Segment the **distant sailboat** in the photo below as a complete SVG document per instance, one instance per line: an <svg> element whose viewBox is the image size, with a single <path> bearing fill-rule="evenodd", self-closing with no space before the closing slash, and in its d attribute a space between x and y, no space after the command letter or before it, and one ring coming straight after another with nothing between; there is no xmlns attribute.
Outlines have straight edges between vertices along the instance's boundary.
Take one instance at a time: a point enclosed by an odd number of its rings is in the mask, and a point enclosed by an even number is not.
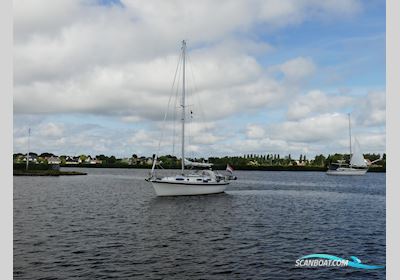
<svg viewBox="0 0 400 280"><path fill-rule="evenodd" d="M368 170L369 166L368 162L365 159L361 150L360 145L357 139L354 140L354 144L353 151L352 150L351 127L350 113L348 116L349 120L349 132L350 154L351 156L349 165L342 160L341 160L336 163L331 163L327 172L328 175L365 175Z"/></svg>
<svg viewBox="0 0 400 280"><path fill-rule="evenodd" d="M181 116L182 127L181 130L181 173L175 176L159 177L155 175L155 168L157 161L157 154L153 161L153 166L150 175L151 176L145 180L151 182L157 196L169 196L192 195L214 194L223 192L231 179L235 179L235 177L221 175L211 170L212 164L208 163L188 161L185 157L185 123L186 119L185 110L186 106L185 101L185 91L186 87L185 82L185 66L186 46L186 42L182 40L182 93L180 106L182 111ZM200 168L200 170L190 170L190 172L185 171L185 167Z"/></svg>

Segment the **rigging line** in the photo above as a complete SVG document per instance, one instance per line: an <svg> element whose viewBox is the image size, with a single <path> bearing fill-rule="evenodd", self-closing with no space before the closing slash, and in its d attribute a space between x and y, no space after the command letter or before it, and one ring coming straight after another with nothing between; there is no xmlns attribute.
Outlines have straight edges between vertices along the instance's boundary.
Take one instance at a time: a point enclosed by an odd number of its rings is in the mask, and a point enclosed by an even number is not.
<svg viewBox="0 0 400 280"><path fill-rule="evenodd" d="M189 97L193 108L196 108L194 104L195 104L195 99L197 99L198 103L201 105L198 99L196 86L193 72L193 68L191 59L189 54L187 54L188 62L187 64L190 69L192 80L193 83L191 84ZM190 110L189 136L188 142L192 143L192 134L193 126L196 122L197 119L195 117L193 113L193 109ZM193 149L192 148L191 153L192 157L195 158L200 155ZM200 113L202 112L199 109Z"/></svg>
<svg viewBox="0 0 400 280"><path fill-rule="evenodd" d="M191 84L190 100L193 105L192 107L194 107L194 103L196 96L196 86L194 77L193 72L193 68L191 59L189 54L187 54L187 58L188 62L187 64L188 66L188 70L190 67L190 70L192 78L192 84ZM188 138L188 141L191 145L192 141L192 130L194 122L193 117L193 109L191 109L190 112L190 118ZM198 155L194 149L192 149L190 153L193 159Z"/></svg>
<svg viewBox="0 0 400 280"><path fill-rule="evenodd" d="M176 127L176 121L177 107L179 88L180 88L179 83L181 75L181 70L180 72L181 66L181 65L179 62L178 74L176 86L175 99L174 98L173 115L173 132L172 139L173 143L172 148L172 155L176 154L175 153L175 149Z"/></svg>
<svg viewBox="0 0 400 280"><path fill-rule="evenodd" d="M197 118L199 125L202 121L204 124L204 129L207 130L208 128L209 127L205 117L205 113L199 96L199 89L198 89L194 73L193 64L190 54L187 54L188 63L190 70L193 82L194 93L193 95L197 102L199 110L199 114L200 118ZM200 154L198 154L199 156L200 158ZM201 129L201 127L198 128Z"/></svg>
<svg viewBox="0 0 400 280"><path fill-rule="evenodd" d="M163 123L164 124L167 118L170 105L173 94L172 94L176 79L176 77L180 63L182 55L183 54L180 54L178 60L178 62L174 76L173 83L172 82L171 93L168 102L167 109L164 116ZM161 134L158 145L156 156L154 160L154 164L156 161L156 159L158 154L160 150L161 142L164 134L164 130L166 129L161 129ZM154 165L153 163L153 167L152 169L154 170L155 163Z"/></svg>
<svg viewBox="0 0 400 280"><path fill-rule="evenodd" d="M188 129L188 145L190 146L192 143L192 138L193 140L192 134L193 126L195 122L195 121L193 117L193 107L195 107L194 102L195 89L194 85L193 74L192 72L192 78L193 82L192 83L188 83L188 95L187 95L189 103L191 108L188 112L188 115L190 111ZM196 157L196 153L194 149L191 149L190 152L191 157L194 158ZM187 64L188 68L192 69L191 61L188 58ZM189 58L189 53L187 53L187 57Z"/></svg>
<svg viewBox="0 0 400 280"><path fill-rule="evenodd" d="M191 157L193 157L193 151L194 150L190 149L192 137L192 127L193 123L192 114L192 109L189 110L185 112L188 114L190 114L189 117L188 117L184 119L188 119L188 123L187 128L188 126L187 132L188 130L187 137L187 144L189 149L188 151L188 155ZM192 91L190 83L187 83L188 86L187 91L187 92L188 108L191 108L193 103L192 95ZM188 66L189 64L189 60L187 64Z"/></svg>
<svg viewBox="0 0 400 280"><path fill-rule="evenodd" d="M203 109L202 104L200 101L199 95L199 91L197 87L196 82L192 65L194 63L192 63L190 55L188 53L187 57L190 65L189 69L190 67L191 76L192 74L193 83L195 90L196 94L194 94L196 98L199 105L199 109L201 117L205 124L206 129L207 127L207 122L206 124L205 114Z"/></svg>
<svg viewBox="0 0 400 280"><path fill-rule="evenodd" d="M191 144L191 131L192 123L192 119L190 116L189 120L188 129L188 136L187 140L188 146L189 148ZM191 156L193 156L193 152L190 148L189 152Z"/></svg>

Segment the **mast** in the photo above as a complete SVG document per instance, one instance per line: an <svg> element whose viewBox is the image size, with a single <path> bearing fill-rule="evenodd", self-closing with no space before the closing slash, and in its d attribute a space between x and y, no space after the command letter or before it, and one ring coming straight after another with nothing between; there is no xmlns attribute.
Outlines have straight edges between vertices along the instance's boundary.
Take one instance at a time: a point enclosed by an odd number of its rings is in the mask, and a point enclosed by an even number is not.
<svg viewBox="0 0 400 280"><path fill-rule="evenodd" d="M28 147L27 151L26 164L26 170L28 170L29 164L29 158L30 142L30 134L31 130L29 127L28 132Z"/></svg>
<svg viewBox="0 0 400 280"><path fill-rule="evenodd" d="M352 146L351 131L351 124L350 113L348 113L349 129L349 143L350 155L350 159L351 161L352 151Z"/></svg>
<svg viewBox="0 0 400 280"><path fill-rule="evenodd" d="M182 120L182 138L181 157L182 160L181 165L182 173L184 172L184 168L185 164L184 165L185 155L184 151L185 139L185 59L186 47L186 43L184 39L182 42L182 49L183 67L182 86L182 97L181 101L182 113L181 122Z"/></svg>

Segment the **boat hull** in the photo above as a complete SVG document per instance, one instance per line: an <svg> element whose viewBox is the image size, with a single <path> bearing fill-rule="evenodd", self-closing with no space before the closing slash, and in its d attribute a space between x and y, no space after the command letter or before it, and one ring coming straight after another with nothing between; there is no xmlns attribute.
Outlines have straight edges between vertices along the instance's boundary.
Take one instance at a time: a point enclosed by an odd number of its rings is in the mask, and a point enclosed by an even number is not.
<svg viewBox="0 0 400 280"><path fill-rule="evenodd" d="M339 168L335 170L329 170L326 172L328 175L345 176L357 176L364 175L367 173L368 169L363 169L345 168Z"/></svg>
<svg viewBox="0 0 400 280"><path fill-rule="evenodd" d="M152 181L153 187L157 196L175 196L194 195L198 195L215 194L224 192L226 188L229 183L228 182L224 182L212 184L206 184L208 183L200 184L193 184L175 183L171 183Z"/></svg>

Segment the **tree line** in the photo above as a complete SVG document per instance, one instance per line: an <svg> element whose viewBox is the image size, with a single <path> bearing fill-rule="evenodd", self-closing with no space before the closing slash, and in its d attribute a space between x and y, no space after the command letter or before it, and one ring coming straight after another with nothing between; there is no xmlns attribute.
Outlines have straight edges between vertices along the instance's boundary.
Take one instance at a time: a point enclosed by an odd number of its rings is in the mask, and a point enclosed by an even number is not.
<svg viewBox="0 0 400 280"><path fill-rule="evenodd" d="M342 160L349 162L350 158L350 154L342 154L338 153L326 155L320 154L310 158L302 154L297 158L293 158L290 154L284 155L268 153L266 154L247 154L240 156L231 156L200 158L188 158L189 160L197 162L205 162L212 163L215 169L224 169L228 163L236 169L261 169L269 167L277 168L282 167L293 167L293 169L302 167L317 168L326 168L330 164ZM67 158L79 158L82 165L89 165L84 162L90 157L99 161L99 164L91 167L122 167L126 166L147 168L151 167L155 156L154 153L151 157L139 156L135 154L128 158L118 158L113 155L109 156L102 154L97 155L93 157L81 154L83 155L73 156L64 155L58 156L62 165L67 165ZM158 157L157 162L161 164L164 168L180 168L181 164L180 159L172 155L163 155ZM371 161L382 159L374 164L386 168L386 154L366 153L363 158ZM46 158L53 157L57 157L57 155L50 153L43 153L39 154L32 152L29 156L34 156L43 161L39 163L46 163ZM18 159L23 158L27 154L17 153L13 155L14 162Z"/></svg>

